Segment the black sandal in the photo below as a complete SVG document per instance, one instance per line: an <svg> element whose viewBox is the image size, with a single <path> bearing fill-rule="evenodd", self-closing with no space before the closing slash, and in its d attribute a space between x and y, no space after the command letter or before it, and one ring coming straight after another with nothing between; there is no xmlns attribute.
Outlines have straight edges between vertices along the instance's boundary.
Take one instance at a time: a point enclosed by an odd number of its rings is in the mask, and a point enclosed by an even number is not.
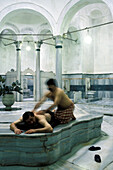
<svg viewBox="0 0 113 170"><path fill-rule="evenodd" d="M101 159L100 155L96 154L94 158L95 161L99 163L101 163Z"/></svg>
<svg viewBox="0 0 113 170"><path fill-rule="evenodd" d="M92 146L87 150L94 151L101 150L101 148L99 147Z"/></svg>

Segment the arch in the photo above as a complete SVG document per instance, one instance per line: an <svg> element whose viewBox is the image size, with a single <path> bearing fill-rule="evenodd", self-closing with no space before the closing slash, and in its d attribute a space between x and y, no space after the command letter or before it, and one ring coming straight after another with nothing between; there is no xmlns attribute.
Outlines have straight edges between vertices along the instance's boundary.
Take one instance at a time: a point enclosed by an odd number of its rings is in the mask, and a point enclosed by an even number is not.
<svg viewBox="0 0 113 170"><path fill-rule="evenodd" d="M11 30L13 29L7 28L3 30L2 31L1 33L2 35L7 33L11 33L15 34L15 31Z"/></svg>
<svg viewBox="0 0 113 170"><path fill-rule="evenodd" d="M48 28L48 24L46 23L42 24L37 28L39 29L37 29L39 34L44 30L46 30L47 32L47 30L51 32L52 32L52 30Z"/></svg>
<svg viewBox="0 0 113 170"><path fill-rule="evenodd" d="M103 6L102 8L101 4L95 7L94 7L90 10L88 15L92 18L97 18L102 17L106 15L106 16L109 15L110 11L109 8L106 8L106 4L104 3L103 2Z"/></svg>
<svg viewBox="0 0 113 170"><path fill-rule="evenodd" d="M35 76L35 73L32 69L29 68L25 69L22 73L22 75L26 75L29 74Z"/></svg>
<svg viewBox="0 0 113 170"><path fill-rule="evenodd" d="M29 98L30 94L30 89L25 87L24 89L24 76L28 75L29 76L33 76L33 80L32 78L33 82L33 91L31 90L33 94L33 99L35 99L35 73L32 69L29 68L25 69L25 70L21 72L21 85L23 89L23 92L27 94L25 95L29 95L26 97ZM23 95L21 100L25 99L24 98L24 97Z"/></svg>
<svg viewBox="0 0 113 170"><path fill-rule="evenodd" d="M53 31L52 31L54 34L56 26L55 23L55 21L53 17L49 12L50 11L48 11L42 7L34 3L32 3L28 2L24 3L20 2L22 3L17 3L10 5L3 9L0 13L0 22L4 20L7 15L12 12L18 10L22 9L26 10L24 9L29 9L33 11L37 12L45 18L46 18L46 19L50 25Z"/></svg>
<svg viewBox="0 0 113 170"><path fill-rule="evenodd" d="M95 19L96 18L102 17L103 15L101 10L100 12L100 10L96 8L96 9L91 10L89 14L90 17Z"/></svg>
<svg viewBox="0 0 113 170"><path fill-rule="evenodd" d="M16 30L12 30L9 26L9 28L6 28L1 31L1 32L2 37L1 35L0 40L4 45L5 46L9 45L8 44L12 45L11 44L15 45L13 44L17 41L17 37L15 31ZM8 36L8 35L4 37L4 34L15 34L15 36L10 36L12 35Z"/></svg>
<svg viewBox="0 0 113 170"><path fill-rule="evenodd" d="M6 29L12 30L15 34L18 33L19 33L19 29L13 24L7 22L3 27L2 26L1 32Z"/></svg>
<svg viewBox="0 0 113 170"><path fill-rule="evenodd" d="M87 0L83 1L79 0L71 0L64 8L60 15L59 19L58 20L57 29L59 33L60 34L64 34L62 33L67 32L68 26L71 18L82 8L88 5L96 3L102 3L108 6L109 10L110 9L112 8L109 8L108 1L110 0ZM112 7L113 9L113 5L111 5Z"/></svg>

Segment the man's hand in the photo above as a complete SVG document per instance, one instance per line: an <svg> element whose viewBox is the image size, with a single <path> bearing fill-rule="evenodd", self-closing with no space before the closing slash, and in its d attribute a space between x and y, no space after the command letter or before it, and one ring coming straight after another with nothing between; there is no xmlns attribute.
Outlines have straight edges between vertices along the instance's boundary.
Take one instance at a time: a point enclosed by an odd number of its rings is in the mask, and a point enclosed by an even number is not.
<svg viewBox="0 0 113 170"><path fill-rule="evenodd" d="M19 129L16 129L14 130L15 134L21 134L23 131Z"/></svg>
<svg viewBox="0 0 113 170"><path fill-rule="evenodd" d="M45 114L45 110L41 110L37 112L36 111L36 115L44 115Z"/></svg>
<svg viewBox="0 0 113 170"><path fill-rule="evenodd" d="M31 129L29 130L28 130L24 133L27 134L35 133L35 129Z"/></svg>

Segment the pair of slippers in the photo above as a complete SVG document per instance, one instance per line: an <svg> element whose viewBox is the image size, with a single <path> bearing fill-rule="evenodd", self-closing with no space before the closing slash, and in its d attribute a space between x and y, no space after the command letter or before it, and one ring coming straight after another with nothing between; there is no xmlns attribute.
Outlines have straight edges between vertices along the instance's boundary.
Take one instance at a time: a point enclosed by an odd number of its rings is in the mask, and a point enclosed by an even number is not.
<svg viewBox="0 0 113 170"><path fill-rule="evenodd" d="M94 157L94 160L99 163L101 163L101 159L100 155L96 154ZM100 150L102 149L99 147L92 146L88 149L91 151L95 151Z"/></svg>

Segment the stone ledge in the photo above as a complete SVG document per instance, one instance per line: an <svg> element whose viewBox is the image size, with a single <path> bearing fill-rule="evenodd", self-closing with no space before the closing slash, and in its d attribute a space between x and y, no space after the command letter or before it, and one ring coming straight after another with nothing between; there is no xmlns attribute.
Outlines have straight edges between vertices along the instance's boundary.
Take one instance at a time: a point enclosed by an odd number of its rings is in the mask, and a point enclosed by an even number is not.
<svg viewBox="0 0 113 170"><path fill-rule="evenodd" d="M47 165L51 164L55 162L62 156L70 152L73 147L81 143L87 142L91 139L98 137L101 135L101 125L103 117L102 115L85 115L80 117L76 120L72 121L69 123L64 125L60 125L54 128L54 129L53 133L44 133L26 134L22 133L21 135L16 135L11 131L9 129L9 124L4 125L4 126L5 127L1 128L2 124L0 126L0 165L4 166L9 165L13 165L34 166L40 166Z"/></svg>

